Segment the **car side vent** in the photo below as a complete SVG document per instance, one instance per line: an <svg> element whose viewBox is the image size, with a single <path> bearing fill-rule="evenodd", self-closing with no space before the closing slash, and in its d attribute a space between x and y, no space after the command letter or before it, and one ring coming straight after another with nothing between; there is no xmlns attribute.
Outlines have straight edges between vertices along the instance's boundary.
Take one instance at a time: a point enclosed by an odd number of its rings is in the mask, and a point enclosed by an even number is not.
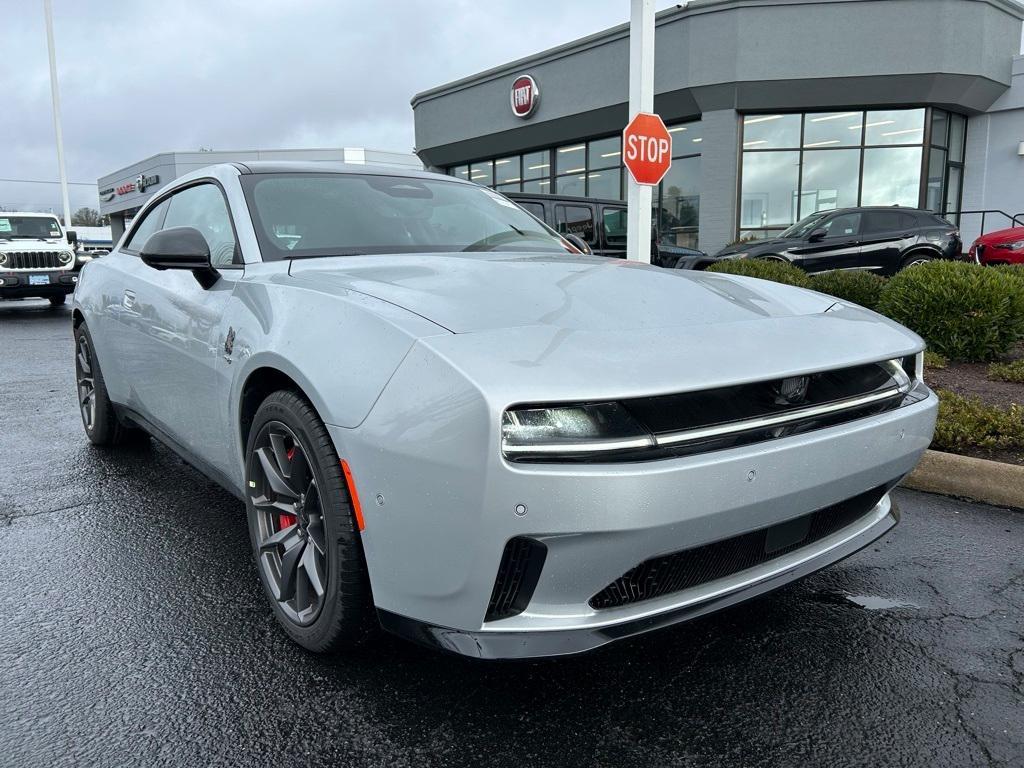
<svg viewBox="0 0 1024 768"><path fill-rule="evenodd" d="M500 563L485 618L488 622L506 618L522 613L527 606L537 585L547 552L546 546L540 542L526 537L515 537L506 544Z"/></svg>

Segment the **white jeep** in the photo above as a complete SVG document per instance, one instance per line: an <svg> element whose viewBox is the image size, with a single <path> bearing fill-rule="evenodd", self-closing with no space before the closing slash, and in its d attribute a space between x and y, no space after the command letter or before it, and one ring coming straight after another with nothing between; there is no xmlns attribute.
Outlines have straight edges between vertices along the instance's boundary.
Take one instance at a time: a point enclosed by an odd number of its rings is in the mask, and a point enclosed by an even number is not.
<svg viewBox="0 0 1024 768"><path fill-rule="evenodd" d="M78 279L75 248L77 236L73 230L65 232L57 218L50 213L0 212L0 299L36 297L47 298L54 305L64 304L67 295L73 292Z"/></svg>

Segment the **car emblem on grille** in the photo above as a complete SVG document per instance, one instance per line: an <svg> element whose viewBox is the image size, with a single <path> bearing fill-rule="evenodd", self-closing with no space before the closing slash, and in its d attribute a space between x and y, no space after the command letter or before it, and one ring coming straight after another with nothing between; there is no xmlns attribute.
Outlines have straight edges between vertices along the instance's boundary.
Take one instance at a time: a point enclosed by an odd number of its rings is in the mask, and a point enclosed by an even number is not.
<svg viewBox="0 0 1024 768"><path fill-rule="evenodd" d="M800 404L806 402L809 385L809 376L801 376L783 379L776 387L777 396L776 401L779 404Z"/></svg>

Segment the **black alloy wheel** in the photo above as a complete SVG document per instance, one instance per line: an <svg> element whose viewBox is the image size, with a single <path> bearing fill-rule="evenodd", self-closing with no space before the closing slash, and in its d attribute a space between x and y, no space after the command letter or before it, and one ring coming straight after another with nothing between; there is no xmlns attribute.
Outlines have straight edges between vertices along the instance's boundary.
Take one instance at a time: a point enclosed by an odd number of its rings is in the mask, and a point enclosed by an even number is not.
<svg viewBox="0 0 1024 768"><path fill-rule="evenodd" d="M92 354L88 339L85 333L79 333L76 339L76 375L78 398L84 426L88 435L94 432L96 424L96 383L93 369Z"/></svg>
<svg viewBox="0 0 1024 768"><path fill-rule="evenodd" d="M285 615L299 626L308 626L315 621L323 605L328 577L326 536L319 488L306 451L290 428L280 421L271 421L264 425L256 436L249 469L249 498L256 511L256 528L258 535L259 565L274 598Z"/></svg>

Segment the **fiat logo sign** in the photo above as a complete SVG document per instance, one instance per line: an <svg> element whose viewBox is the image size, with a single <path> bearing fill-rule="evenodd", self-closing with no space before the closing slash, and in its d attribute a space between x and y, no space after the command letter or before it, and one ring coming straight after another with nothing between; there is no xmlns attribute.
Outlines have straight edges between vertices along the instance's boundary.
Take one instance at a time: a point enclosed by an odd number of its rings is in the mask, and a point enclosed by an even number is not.
<svg viewBox="0 0 1024 768"><path fill-rule="evenodd" d="M522 75L513 82L510 95L511 107L515 116L525 119L531 115L537 108L540 97L540 92L535 80L530 75Z"/></svg>

